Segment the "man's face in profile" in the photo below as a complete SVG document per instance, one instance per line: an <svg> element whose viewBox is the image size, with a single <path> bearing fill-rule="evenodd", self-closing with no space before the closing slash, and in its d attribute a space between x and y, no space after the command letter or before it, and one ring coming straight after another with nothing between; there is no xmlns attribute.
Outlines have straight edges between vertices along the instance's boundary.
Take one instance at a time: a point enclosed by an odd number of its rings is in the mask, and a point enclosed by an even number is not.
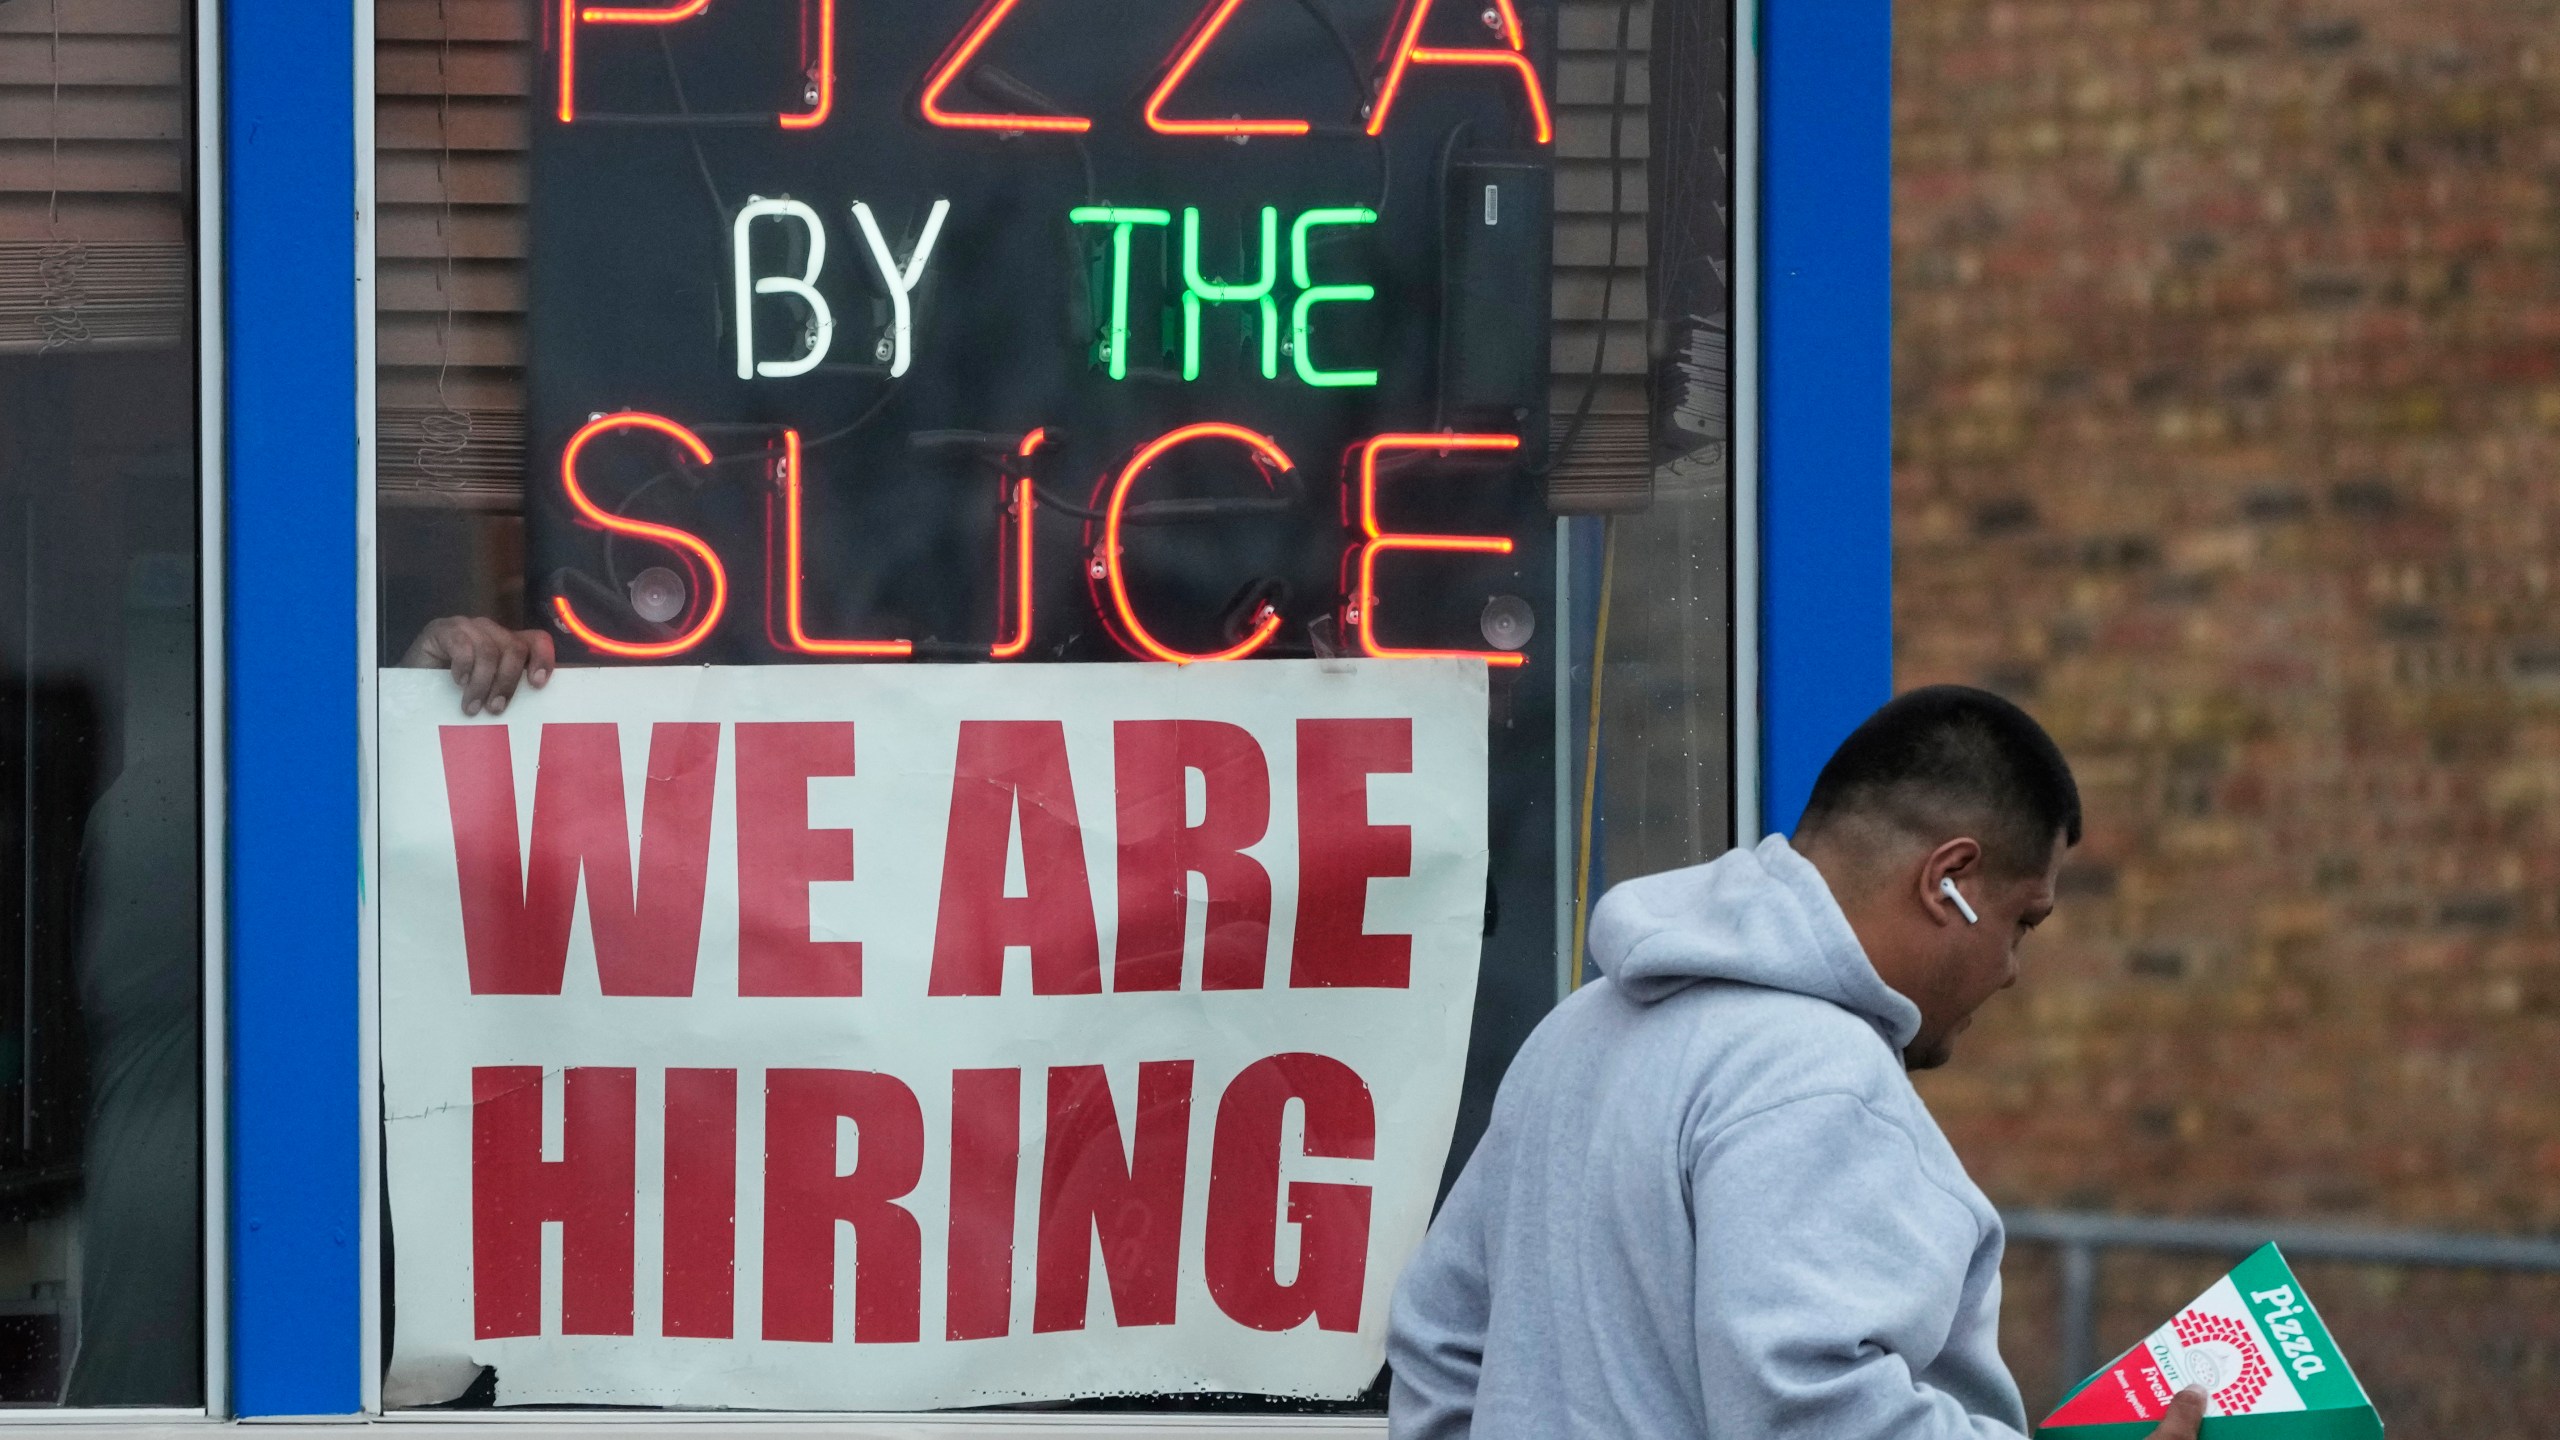
<svg viewBox="0 0 2560 1440"><path fill-rule="evenodd" d="M1952 1059L1954 1043L1983 1004L2018 979L2018 953L2028 934L2054 911L2058 875L2069 846L2058 834L2039 874L2008 876L1988 868L1969 883L1959 883L1980 919L1978 924L1952 926L1945 951L1933 967L1927 993L1911 997L1922 1011L1922 1027L1904 1053L1907 1068L1915 1071L1937 1068Z"/></svg>

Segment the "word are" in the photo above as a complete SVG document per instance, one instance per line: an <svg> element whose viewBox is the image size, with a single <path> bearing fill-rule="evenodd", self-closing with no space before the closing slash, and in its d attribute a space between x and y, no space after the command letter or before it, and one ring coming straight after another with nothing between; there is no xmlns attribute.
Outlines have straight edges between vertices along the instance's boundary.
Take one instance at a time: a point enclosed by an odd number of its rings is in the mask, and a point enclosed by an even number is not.
<svg viewBox="0 0 2560 1440"><path fill-rule="evenodd" d="M555 723L541 726L531 826L521 829L509 728L453 725L440 732L471 994L560 996L582 889L601 993L609 998L695 995L724 727L717 723L652 724L637 853L633 849L619 724ZM1110 798L1118 880L1113 993L1172 991L1182 986L1189 904L1201 897L1208 918L1199 975L1205 991L1265 989L1274 901L1272 873L1248 852L1267 836L1272 818L1270 767L1260 742L1244 727L1206 720L1129 720L1115 723ZM1027 947L1033 994L1102 994L1105 976L1077 788L1061 721L966 721L958 726L926 995L939 997L1001 994L1008 947ZM854 722L735 723L730 730L737 894L737 993L744 997L860 997L864 992L863 942L812 938L811 885L854 879L855 830L810 825L809 782L857 773ZM1369 822L1368 777L1413 771L1411 719L1305 718L1295 725L1295 931L1285 981L1289 988L1409 988L1412 935L1367 931L1368 882L1412 874L1412 827ZM1019 856L1022 894L1008 895L1008 859ZM1188 814L1195 775L1201 799L1199 819Z"/></svg>
<svg viewBox="0 0 2560 1440"><path fill-rule="evenodd" d="M1498 668L1525 664L1517 652L1415 648L1388 643L1378 633L1377 569L1393 554L1511 554L1515 543L1505 536L1390 531L1378 515L1382 459L1401 454L1485 456L1516 452L1522 443L1515 435L1432 432L1375 435L1352 449L1352 473L1344 477L1344 509L1359 525L1343 569L1351 581L1341 612L1342 625L1364 655L1380 659L1476 658ZM566 443L560 463L563 492L583 524L669 548L698 576L690 592L691 618L668 640L633 641L608 636L592 627L564 594L552 597L553 614L563 630L600 653L635 659L667 659L695 650L718 628L729 601L728 567L712 545L687 530L619 515L592 500L579 477L580 456L596 439L622 432L647 432L674 442L695 464L713 464L713 452L693 431L668 418L642 412L623 412L595 417ZM1141 446L1107 483L1099 537L1087 561L1106 629L1135 656L1178 664L1241 660L1261 651L1279 631L1282 617L1266 603L1243 639L1221 651L1184 651L1166 644L1139 613L1128 587L1124 533L1134 488L1152 465L1178 447L1215 442L1242 447L1267 484L1296 465L1273 438L1231 423L1205 422L1177 428ZM769 576L767 630L792 652L842 658L907 658L915 652L908 638L822 638L809 634L804 618L803 489L801 440L797 430L785 430L779 465L778 526L784 541L779 573ZM1011 660L1026 652L1035 620L1032 597L1035 485L1026 477L1011 481L1012 534L998 545L996 593L1011 593L1013 635L987 647L988 659ZM1045 428L1023 436L1017 459L1032 460L1045 443Z"/></svg>
<svg viewBox="0 0 2560 1440"><path fill-rule="evenodd" d="M663 1221L660 1336L728 1340L737 1333L740 1191L762 1205L761 1308L752 1325L765 1341L834 1343L838 1234L849 1226L854 1247L853 1344L903 1344L923 1339L924 1218L933 1211L913 1201L933 1157L948 1167L941 1336L955 1342L1013 1334L1017 1213L1024 1163L1024 1071L1015 1067L950 1071L948 1133L935 1158L916 1088L892 1074L848 1069L763 1070L761 1162L739 1156L740 1070L667 1068L663 1072L663 1174L638 1174L639 1070L625 1067L569 1066L554 1082L539 1065L474 1067L470 1198L474 1329L481 1339L541 1335L544 1229L560 1224L560 1331L572 1335L635 1334L635 1197L655 1188ZM1374 1157L1378 1124L1369 1085L1338 1058L1287 1052L1248 1064L1219 1092L1205 1167L1188 1153L1195 1063L1182 1058L1139 1063L1126 1123L1104 1065L1053 1065L1040 1078L1037 1203L1031 1245L1031 1331L1046 1334L1087 1329L1092 1257L1100 1253L1115 1327L1173 1325L1186 1273L1200 1276L1220 1312L1254 1331L1358 1331L1369 1251L1371 1187L1337 1181L1284 1180L1283 1167L1301 1159L1366 1162ZM556 1088L560 1159L544 1159L545 1092ZM1295 1276L1280 1279L1282 1206L1297 1232ZM1204 1213L1197 1255L1185 1256L1185 1212L1196 1202ZM1285 1146L1285 1111L1301 1112L1301 1144Z"/></svg>
<svg viewBox="0 0 2560 1440"><path fill-rule="evenodd" d="M1411 73L1418 68L1488 69L1513 78L1523 95L1532 134L1540 145L1553 142L1552 120L1513 0L1494 0L1481 16L1500 44L1457 47L1425 44L1425 31L1438 0L1404 0L1378 47L1385 66L1359 119L1372 138L1383 134ZM923 79L917 113L926 124L948 129L1008 133L1083 133L1092 129L1091 116L996 113L952 109L943 102L950 90L1017 8L1022 0L986 0ZM1166 113L1201 58L1212 48L1245 0L1210 0L1177 52L1166 60L1142 111L1149 130L1164 136L1304 137L1314 130L1309 118L1180 118ZM667 27L701 17L710 0L682 0L663 6L594 6L579 0L560 0L556 36L556 117L563 124L578 123L577 71L581 32L616 27ZM823 127L832 113L837 77L837 0L801 0L815 9L815 26L803 23L798 66L804 109L776 116L780 128L802 132ZM1448 5L1458 13L1476 3Z"/></svg>

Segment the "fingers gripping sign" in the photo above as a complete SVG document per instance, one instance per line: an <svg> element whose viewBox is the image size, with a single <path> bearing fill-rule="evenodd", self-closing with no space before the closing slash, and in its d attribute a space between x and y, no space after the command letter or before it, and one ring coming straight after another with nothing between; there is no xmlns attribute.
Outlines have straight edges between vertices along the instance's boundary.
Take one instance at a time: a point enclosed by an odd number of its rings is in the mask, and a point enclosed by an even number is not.
<svg viewBox="0 0 2560 1440"><path fill-rule="evenodd" d="M557 664L553 638L542 630L512 631L491 618L456 616L433 621L420 632L398 663L400 668L449 670L461 692L464 715L502 714L522 682L529 680L536 689L546 686Z"/></svg>

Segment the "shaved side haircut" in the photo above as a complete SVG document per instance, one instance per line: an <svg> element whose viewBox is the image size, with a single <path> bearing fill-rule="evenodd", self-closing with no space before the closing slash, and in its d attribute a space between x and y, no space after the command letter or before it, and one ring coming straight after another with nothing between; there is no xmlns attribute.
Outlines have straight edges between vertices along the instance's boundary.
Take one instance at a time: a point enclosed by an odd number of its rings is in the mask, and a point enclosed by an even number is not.
<svg viewBox="0 0 2560 1440"><path fill-rule="evenodd" d="M2068 763L2048 733L2020 707L1985 690L1949 685L1916 689L1890 701L1854 731L1821 770L1797 830L1800 837L1838 831L1833 838L1866 847L1912 840L1931 845L1966 834L1983 844L1987 866L2013 877L2043 872L2057 836L2076 846L2082 833L2081 801Z"/></svg>

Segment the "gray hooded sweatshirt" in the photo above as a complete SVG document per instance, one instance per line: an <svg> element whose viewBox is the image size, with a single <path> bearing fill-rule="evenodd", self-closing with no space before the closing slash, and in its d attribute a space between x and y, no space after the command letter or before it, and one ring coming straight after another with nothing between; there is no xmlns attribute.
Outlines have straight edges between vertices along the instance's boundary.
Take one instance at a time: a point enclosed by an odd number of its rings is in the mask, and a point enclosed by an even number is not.
<svg viewBox="0 0 2560 1440"><path fill-rule="evenodd" d="M1709 864L1620 884L1594 910L1589 944L1605 977L1567 999L1527 1040L1501 1085L1490 1125L1397 1290L1390 1321L1391 1434L1401 1440L1651 1439L1933 1440L1937 1437L2016 1437L2026 1424L2019 1392L1996 1351L2002 1226L1914 1091L1899 1057L1921 1023L1916 1008L1879 979L1819 872L1778 836Z"/></svg>

